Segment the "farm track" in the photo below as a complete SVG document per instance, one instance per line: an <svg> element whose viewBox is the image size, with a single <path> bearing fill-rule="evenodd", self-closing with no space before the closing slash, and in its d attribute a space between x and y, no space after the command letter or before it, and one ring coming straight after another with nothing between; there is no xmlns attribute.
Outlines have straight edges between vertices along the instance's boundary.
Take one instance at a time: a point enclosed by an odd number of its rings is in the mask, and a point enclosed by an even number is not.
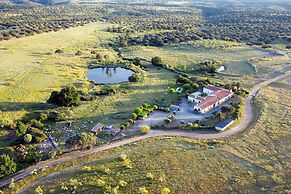
<svg viewBox="0 0 291 194"><path fill-rule="evenodd" d="M99 147L89 150L74 152L69 155L65 156L55 159L42 162L23 170L14 175L0 181L0 188L4 187L10 184L11 180L17 181L22 179L30 175L32 171L37 170L48 167L65 162L70 160L75 159L89 155L122 146L139 141L154 137L169 136L185 137L189 138L206 139L210 140L224 138L232 136L237 135L247 128L251 124L253 120L253 113L251 105L252 100L257 94L260 89L272 83L285 78L289 77L291 74L287 69L283 69L280 73L254 86L251 90L249 95L245 100L243 117L240 123L235 126L224 132L213 134L202 134L193 132L173 131L154 130L144 135L131 138L115 142Z"/></svg>

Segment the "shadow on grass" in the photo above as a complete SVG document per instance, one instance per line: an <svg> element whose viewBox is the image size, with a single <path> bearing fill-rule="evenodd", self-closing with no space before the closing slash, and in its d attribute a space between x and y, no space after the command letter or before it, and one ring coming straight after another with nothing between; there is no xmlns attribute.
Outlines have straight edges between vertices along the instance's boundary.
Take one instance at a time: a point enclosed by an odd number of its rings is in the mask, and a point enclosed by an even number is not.
<svg viewBox="0 0 291 194"><path fill-rule="evenodd" d="M47 103L43 103L27 102L0 102L0 110L3 112L9 112L25 110L26 111L34 111L47 110L52 108L56 106L52 105L51 105Z"/></svg>

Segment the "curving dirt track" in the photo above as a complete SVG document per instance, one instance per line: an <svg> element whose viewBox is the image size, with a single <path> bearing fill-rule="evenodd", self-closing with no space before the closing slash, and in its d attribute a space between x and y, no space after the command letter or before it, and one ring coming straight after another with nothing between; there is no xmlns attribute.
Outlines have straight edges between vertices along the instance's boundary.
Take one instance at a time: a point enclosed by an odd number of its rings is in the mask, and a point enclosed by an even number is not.
<svg viewBox="0 0 291 194"><path fill-rule="evenodd" d="M212 134L204 134L191 132L173 131L154 130L147 134L140 136L111 143L111 144L106 145L89 150L82 151L71 153L70 155L55 159L42 162L21 171L16 174L6 178L0 181L0 188L4 187L10 184L11 180L17 181L30 175L33 170L43 169L42 168L50 166L85 156L91 154L100 152L132 143L143 140L148 138L162 136L175 136L192 138L205 139L216 139L223 138L239 134L249 126L253 118L253 114L251 106L251 102L253 98L258 92L261 88L268 85L273 82L289 77L291 74L291 72L286 72L271 78L254 86L251 90L249 95L246 99L244 106L245 110L244 113L243 118L240 123L235 126L224 132Z"/></svg>

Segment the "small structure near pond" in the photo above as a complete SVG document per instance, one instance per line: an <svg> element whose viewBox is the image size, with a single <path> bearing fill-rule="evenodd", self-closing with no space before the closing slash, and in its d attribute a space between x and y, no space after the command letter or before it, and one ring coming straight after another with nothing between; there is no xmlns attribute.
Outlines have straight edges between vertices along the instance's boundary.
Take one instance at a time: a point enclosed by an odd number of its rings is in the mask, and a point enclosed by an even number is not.
<svg viewBox="0 0 291 194"><path fill-rule="evenodd" d="M235 120L229 119L226 120L221 122L215 126L215 129L219 131L223 131L231 125L234 121Z"/></svg>
<svg viewBox="0 0 291 194"><path fill-rule="evenodd" d="M96 135L97 135L104 130L105 126L101 123L99 123L93 127L90 131L91 132L95 134Z"/></svg>

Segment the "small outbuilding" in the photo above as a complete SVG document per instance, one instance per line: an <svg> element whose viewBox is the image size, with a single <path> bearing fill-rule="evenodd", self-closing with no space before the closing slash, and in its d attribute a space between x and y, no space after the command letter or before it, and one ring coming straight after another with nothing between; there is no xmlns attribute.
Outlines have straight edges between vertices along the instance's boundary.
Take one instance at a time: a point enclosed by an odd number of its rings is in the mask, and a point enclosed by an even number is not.
<svg viewBox="0 0 291 194"><path fill-rule="evenodd" d="M113 137L117 135L121 130L119 127L113 127L111 130L111 134Z"/></svg>
<svg viewBox="0 0 291 194"><path fill-rule="evenodd" d="M221 122L215 126L215 129L219 131L223 131L231 125L234 121L235 120L229 119L226 120Z"/></svg>
<svg viewBox="0 0 291 194"><path fill-rule="evenodd" d="M95 134L96 135L97 135L104 130L105 126L103 125L105 124L99 123L93 127L90 131L91 132Z"/></svg>
<svg viewBox="0 0 291 194"><path fill-rule="evenodd" d="M180 107L176 105L171 105L170 107L170 111L180 111Z"/></svg>

